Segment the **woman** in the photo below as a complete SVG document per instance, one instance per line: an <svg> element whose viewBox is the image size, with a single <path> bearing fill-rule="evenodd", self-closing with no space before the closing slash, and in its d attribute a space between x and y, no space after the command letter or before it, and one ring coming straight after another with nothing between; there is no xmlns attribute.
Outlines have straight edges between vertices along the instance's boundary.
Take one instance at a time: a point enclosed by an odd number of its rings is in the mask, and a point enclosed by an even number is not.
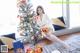
<svg viewBox="0 0 80 53"><path fill-rule="evenodd" d="M43 8L41 7L43 6L38 6L36 10L37 16L34 17L35 21L40 28L42 35L46 38L52 41L60 42L65 48L66 48L70 47L62 41L54 35L53 34L53 29L54 31L52 24L52 23L48 18L48 17L45 13Z"/></svg>

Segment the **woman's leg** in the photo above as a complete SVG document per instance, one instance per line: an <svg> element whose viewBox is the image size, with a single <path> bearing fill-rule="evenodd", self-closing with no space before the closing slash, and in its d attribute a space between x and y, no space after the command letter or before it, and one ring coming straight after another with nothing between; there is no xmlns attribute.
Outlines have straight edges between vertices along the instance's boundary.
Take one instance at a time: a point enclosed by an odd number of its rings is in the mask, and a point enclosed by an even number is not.
<svg viewBox="0 0 80 53"><path fill-rule="evenodd" d="M44 37L52 41L58 42L62 44L64 47L69 48L69 45L65 43L65 42L61 40L53 34L53 30L50 28L46 26L45 26L41 28L41 32Z"/></svg>
<svg viewBox="0 0 80 53"><path fill-rule="evenodd" d="M61 40L53 34L51 33L44 34L42 31L43 36L48 39L52 41L53 42L58 42L62 44L65 48L69 48L69 45L65 43L65 42Z"/></svg>

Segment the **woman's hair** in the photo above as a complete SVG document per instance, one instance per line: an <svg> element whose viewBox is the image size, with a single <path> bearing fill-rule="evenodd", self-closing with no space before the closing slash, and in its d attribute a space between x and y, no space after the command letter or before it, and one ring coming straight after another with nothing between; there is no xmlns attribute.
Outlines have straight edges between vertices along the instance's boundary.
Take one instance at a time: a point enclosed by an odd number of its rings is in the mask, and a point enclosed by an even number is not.
<svg viewBox="0 0 80 53"><path fill-rule="evenodd" d="M45 14L44 10L42 6L38 6L36 10L37 15L39 15L38 10L38 8L42 9L42 13Z"/></svg>

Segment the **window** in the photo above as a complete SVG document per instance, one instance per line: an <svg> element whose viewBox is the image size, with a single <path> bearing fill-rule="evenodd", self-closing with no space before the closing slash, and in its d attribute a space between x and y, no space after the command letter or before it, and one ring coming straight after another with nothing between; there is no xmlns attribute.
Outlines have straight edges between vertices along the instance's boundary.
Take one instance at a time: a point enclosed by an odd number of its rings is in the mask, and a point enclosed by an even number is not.
<svg viewBox="0 0 80 53"><path fill-rule="evenodd" d="M80 27L80 0L70 0L68 1L72 3L69 4L69 9L70 13L69 11L70 17L70 21L69 19L70 23L70 27L68 28L71 28Z"/></svg>
<svg viewBox="0 0 80 53"><path fill-rule="evenodd" d="M16 4L16 0L1 0L0 3L0 35L12 33L16 32L16 28L17 24L18 20L17 22L17 13Z"/></svg>

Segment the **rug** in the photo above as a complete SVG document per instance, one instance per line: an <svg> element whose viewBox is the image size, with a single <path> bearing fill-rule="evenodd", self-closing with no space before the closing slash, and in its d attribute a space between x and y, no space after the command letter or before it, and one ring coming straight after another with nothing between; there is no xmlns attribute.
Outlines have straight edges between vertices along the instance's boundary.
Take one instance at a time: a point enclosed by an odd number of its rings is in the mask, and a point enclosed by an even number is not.
<svg viewBox="0 0 80 53"><path fill-rule="evenodd" d="M80 35L75 35L77 36L73 36L69 38L66 40L65 39L65 43L70 45L70 48L67 49L62 46L62 44L61 44L57 42L56 42L53 44L44 46L43 49L43 53L53 53L51 52L57 50L61 53L80 53Z"/></svg>

